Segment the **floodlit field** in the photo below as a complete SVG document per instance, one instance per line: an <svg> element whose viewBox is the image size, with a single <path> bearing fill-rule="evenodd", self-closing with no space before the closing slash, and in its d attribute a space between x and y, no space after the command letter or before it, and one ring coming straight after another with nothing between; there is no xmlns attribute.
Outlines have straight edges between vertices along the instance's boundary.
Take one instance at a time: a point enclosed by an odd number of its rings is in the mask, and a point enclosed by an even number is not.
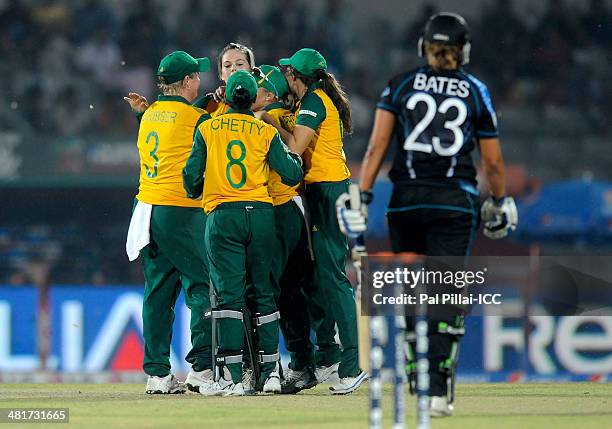
<svg viewBox="0 0 612 429"><path fill-rule="evenodd" d="M70 411L70 427L95 428L169 428L173 427L238 428L367 428L368 398L367 387L352 395L335 397L329 396L326 385L295 395L262 396L237 398L206 398L191 394L181 395L144 395L144 385L128 384L0 384L0 408L15 407L68 407ZM539 428L569 429L612 428L612 385L579 383L560 384L471 384L459 386L455 417L433 421L433 428L468 428L472 429ZM389 386L385 392L385 427L391 427L391 399ZM408 428L414 427L414 400L410 397L408 407ZM40 424L19 424L19 428L40 428Z"/></svg>

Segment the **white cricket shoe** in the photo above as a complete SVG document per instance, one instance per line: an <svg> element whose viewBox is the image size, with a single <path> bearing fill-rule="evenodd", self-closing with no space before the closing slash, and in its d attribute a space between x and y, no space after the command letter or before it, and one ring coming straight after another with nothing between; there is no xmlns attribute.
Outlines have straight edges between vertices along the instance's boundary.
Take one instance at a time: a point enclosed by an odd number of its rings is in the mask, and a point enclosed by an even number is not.
<svg viewBox="0 0 612 429"><path fill-rule="evenodd" d="M185 381L185 385L190 392L200 393L200 389L207 389L211 387L214 382L213 377L213 373L211 369L207 369L202 371L194 371L192 368L189 372Z"/></svg>
<svg viewBox="0 0 612 429"><path fill-rule="evenodd" d="M243 383L234 383L231 377L231 375L227 367L223 367L223 372L219 380L204 388L200 387L200 394L207 396L244 396L245 394Z"/></svg>
<svg viewBox="0 0 612 429"><path fill-rule="evenodd" d="M447 396L434 396L430 398L429 413L431 417L445 417L452 416L454 410L454 406L448 402Z"/></svg>
<svg viewBox="0 0 612 429"><path fill-rule="evenodd" d="M335 363L330 366L320 366L316 367L315 371L315 375L316 379L319 384L324 382L335 383L339 382L338 371L339 363Z"/></svg>
<svg viewBox="0 0 612 429"><path fill-rule="evenodd" d="M252 395L256 394L255 387L255 383L253 371L252 369L248 367L243 369L242 378L242 382L245 393L245 395Z"/></svg>
<svg viewBox="0 0 612 429"><path fill-rule="evenodd" d="M279 370L279 365L277 361L275 368L268 376L264 384L263 389L263 393L281 393L281 384Z"/></svg>
<svg viewBox="0 0 612 429"><path fill-rule="evenodd" d="M245 392L243 384L241 382L239 383L232 383L226 386L225 388L221 389L221 396L245 396Z"/></svg>
<svg viewBox="0 0 612 429"><path fill-rule="evenodd" d="M345 377L340 379L338 383L330 387L330 393L334 395L342 395L351 393L357 389L363 382L369 378L369 376L366 372L362 371L355 377Z"/></svg>
<svg viewBox="0 0 612 429"><path fill-rule="evenodd" d="M164 377L152 376L148 376L146 387L146 394L181 394L185 392L185 388L176 378L172 373Z"/></svg>
<svg viewBox="0 0 612 429"><path fill-rule="evenodd" d="M200 387L200 393L204 396L227 396L234 395L241 396L245 394L242 382L240 383L234 384L232 380L226 380L222 378L218 381L213 383L208 387L204 388ZM235 391L235 393L231 393Z"/></svg>

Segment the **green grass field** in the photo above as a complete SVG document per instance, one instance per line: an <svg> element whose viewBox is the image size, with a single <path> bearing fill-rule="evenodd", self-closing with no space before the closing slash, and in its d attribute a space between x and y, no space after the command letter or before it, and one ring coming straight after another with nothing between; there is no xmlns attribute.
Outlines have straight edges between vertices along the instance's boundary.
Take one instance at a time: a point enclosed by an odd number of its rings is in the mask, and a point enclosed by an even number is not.
<svg viewBox="0 0 612 429"><path fill-rule="evenodd" d="M366 428L368 408L367 387L352 395L333 397L327 393L327 385L291 396L262 396L235 398L205 398L198 395L144 395L144 385L128 384L0 384L0 408L25 407L68 407L70 411L70 427L95 428L154 428L193 427L230 429L283 428ZM612 384L562 383L555 384L470 384L458 386L455 417L433 421L433 428L468 428L472 429L541 428L567 429L612 428ZM385 427L391 427L391 396L389 387L385 392ZM414 427L414 399L410 397L408 405L408 428ZM41 424L19 424L19 428L40 428Z"/></svg>

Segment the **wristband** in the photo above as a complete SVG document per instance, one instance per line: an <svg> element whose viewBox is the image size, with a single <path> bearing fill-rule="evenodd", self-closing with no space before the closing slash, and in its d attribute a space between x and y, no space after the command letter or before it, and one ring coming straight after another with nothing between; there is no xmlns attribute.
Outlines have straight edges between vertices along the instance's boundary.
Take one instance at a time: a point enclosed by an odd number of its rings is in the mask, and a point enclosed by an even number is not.
<svg viewBox="0 0 612 429"><path fill-rule="evenodd" d="M363 204L368 205L373 201L373 193L371 189L367 190L361 191L360 197Z"/></svg>

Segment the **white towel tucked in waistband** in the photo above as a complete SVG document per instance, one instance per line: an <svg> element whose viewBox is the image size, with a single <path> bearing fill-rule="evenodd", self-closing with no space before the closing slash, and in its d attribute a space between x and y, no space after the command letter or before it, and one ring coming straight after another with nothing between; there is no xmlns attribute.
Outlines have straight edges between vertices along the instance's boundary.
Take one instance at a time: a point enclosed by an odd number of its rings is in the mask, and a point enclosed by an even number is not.
<svg viewBox="0 0 612 429"><path fill-rule="evenodd" d="M152 205L138 201L132 215L128 231L126 243L126 250L129 260L133 261L137 259L141 250L150 243L150 224L152 209Z"/></svg>
<svg viewBox="0 0 612 429"><path fill-rule="evenodd" d="M295 203L297 204L303 215L305 215L305 210L303 202L301 196L296 196L292 198Z"/></svg>

